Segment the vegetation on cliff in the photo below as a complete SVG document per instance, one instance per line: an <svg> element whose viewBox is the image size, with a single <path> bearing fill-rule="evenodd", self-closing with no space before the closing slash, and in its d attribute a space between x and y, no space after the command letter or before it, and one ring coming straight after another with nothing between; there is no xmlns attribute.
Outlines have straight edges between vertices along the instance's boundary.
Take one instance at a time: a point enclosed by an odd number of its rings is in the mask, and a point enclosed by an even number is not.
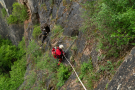
<svg viewBox="0 0 135 90"><path fill-rule="evenodd" d="M96 30L90 31L94 33L97 38L99 42L98 48L103 50L104 54L108 57L112 57L113 56L117 57L122 54L123 50L127 50L130 45L130 47L135 44L134 41L135 35L135 24L134 26L135 20L135 15L134 17L135 9L134 11L135 7L134 1L126 0L125 1L121 0L118 1L116 0L111 1L107 0L102 0L98 1L95 1L87 2L83 5L86 10L86 12L84 12L84 16L85 22L83 25L83 27L86 31L91 30L88 28L94 25L98 28L94 29ZM90 11L92 12L89 12Z"/></svg>
<svg viewBox="0 0 135 90"><path fill-rule="evenodd" d="M0 89L3 90L15 90L21 85L24 80L24 76L26 68L26 59L25 52L26 54L25 49L25 44L24 39L19 43L18 47L17 47L13 45L12 45L11 41L3 39L0 38L0 79L1 77L0 82Z"/></svg>
<svg viewBox="0 0 135 90"><path fill-rule="evenodd" d="M23 21L25 21L28 17L27 8L23 5L16 2L12 5L13 7L12 15L10 15L7 19L8 24L12 24L23 23Z"/></svg>

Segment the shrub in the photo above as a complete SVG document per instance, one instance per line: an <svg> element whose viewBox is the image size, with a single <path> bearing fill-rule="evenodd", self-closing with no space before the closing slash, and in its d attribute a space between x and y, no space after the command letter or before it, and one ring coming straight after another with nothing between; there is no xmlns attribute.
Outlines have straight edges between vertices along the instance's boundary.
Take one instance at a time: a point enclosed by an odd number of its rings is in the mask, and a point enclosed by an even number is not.
<svg viewBox="0 0 135 90"><path fill-rule="evenodd" d="M0 52L1 56L0 54L0 60L4 60L5 61L1 61L2 67L5 66L6 66L5 70L4 71L8 68L7 67L11 70L8 72L7 70L6 73L1 74L0 77L1 78L0 81L0 86L1 90L15 90L22 84L24 80L24 76L26 69L26 58L24 49L25 47L24 39L19 43L18 48L18 50L16 47L11 44L11 41L2 39L0 37L0 45L2 49L2 52L0 49L1 54ZM13 60L16 59L16 61ZM20 49L20 53L19 51Z"/></svg>
<svg viewBox="0 0 135 90"><path fill-rule="evenodd" d="M31 54L32 56L36 58L36 57L41 56L42 52L41 54L41 50L39 50L39 45L36 44L34 40L32 40L29 44L28 48L27 49L27 54Z"/></svg>
<svg viewBox="0 0 135 90"><path fill-rule="evenodd" d="M26 81L27 83L25 87L23 88L26 90L26 89L29 90L30 90L30 89L33 85L35 83L36 79L37 76L35 71L30 71L30 74L26 77Z"/></svg>
<svg viewBox="0 0 135 90"><path fill-rule="evenodd" d="M14 61L14 65L11 67L10 76L10 88L11 90L15 90L22 84L24 80L24 76L26 69L26 56L23 56L19 61L18 59L15 63Z"/></svg>
<svg viewBox="0 0 135 90"><path fill-rule="evenodd" d="M7 13L5 8L4 8L0 11L2 11L2 16L5 17L7 16Z"/></svg>
<svg viewBox="0 0 135 90"><path fill-rule="evenodd" d="M64 83L69 77L70 75L69 68L65 66L62 64L60 64L60 67L57 71L57 76L58 80L57 87L61 87Z"/></svg>
<svg viewBox="0 0 135 90"><path fill-rule="evenodd" d="M38 62L37 60L37 68L41 70L45 70L46 69L51 72L56 71L57 64L57 60L55 60L46 53L44 57L44 55L40 56L42 57L37 57ZM40 58L40 62L39 59L39 58Z"/></svg>
<svg viewBox="0 0 135 90"><path fill-rule="evenodd" d="M13 23L17 24L18 22L18 18L16 16L10 15L7 19L8 24L13 24Z"/></svg>
<svg viewBox="0 0 135 90"><path fill-rule="evenodd" d="M83 62L83 64L81 66L81 73L80 78L81 80L88 71L92 72L94 68L93 67L91 59L88 63Z"/></svg>
<svg viewBox="0 0 135 90"><path fill-rule="evenodd" d="M24 37L23 37L21 42L19 42L18 47L19 50L18 51L17 57L18 59L22 58L22 56L26 54L26 52L25 41Z"/></svg>
<svg viewBox="0 0 135 90"><path fill-rule="evenodd" d="M98 37L98 40L102 43L102 47L100 49L104 50L105 51L110 51L108 52L110 53L106 52L105 53L107 57L111 57L113 56L118 57L121 51L125 49L125 47L132 46L130 45L135 45L134 42L135 34L134 30L135 24L134 26L135 20L135 15L134 17L135 12L134 7L135 9L135 5L131 3L134 3L134 1L124 0L126 1L121 0L115 1L117 0L112 1L106 0L101 0L97 2L96 1L90 2L86 2L84 5L84 6L86 9L85 15L82 17L85 18L85 21L83 25L84 29L82 30L86 30L88 33L90 29L89 28L90 26L95 25L97 26L98 34L96 37ZM89 10L93 11L89 13L88 10ZM95 4L93 5L92 3L94 2ZM90 22L92 23L89 23ZM109 47L106 47L107 46Z"/></svg>
<svg viewBox="0 0 135 90"><path fill-rule="evenodd" d="M53 34L53 36L51 38L57 35L59 35L56 37L60 37L64 29L61 29L63 28L59 25L55 25L52 30Z"/></svg>
<svg viewBox="0 0 135 90"><path fill-rule="evenodd" d="M34 28L32 35L34 38L35 39L41 34L41 30L39 25L35 25Z"/></svg>
<svg viewBox="0 0 135 90"><path fill-rule="evenodd" d="M60 32L62 32L63 29L62 28L60 25L55 25L52 31L53 31L54 34L56 34Z"/></svg>
<svg viewBox="0 0 135 90"><path fill-rule="evenodd" d="M18 23L22 23L24 21L28 18L27 10L25 6L20 4L16 2L11 6L13 6L13 10L12 15L10 15L7 19L8 24Z"/></svg>
<svg viewBox="0 0 135 90"><path fill-rule="evenodd" d="M0 44L1 42L0 53L0 65L1 69L0 70L3 72L0 72L1 73L5 73L11 70L11 65L12 67L13 62L17 60L17 48L13 45L12 44L9 40L1 40Z"/></svg>

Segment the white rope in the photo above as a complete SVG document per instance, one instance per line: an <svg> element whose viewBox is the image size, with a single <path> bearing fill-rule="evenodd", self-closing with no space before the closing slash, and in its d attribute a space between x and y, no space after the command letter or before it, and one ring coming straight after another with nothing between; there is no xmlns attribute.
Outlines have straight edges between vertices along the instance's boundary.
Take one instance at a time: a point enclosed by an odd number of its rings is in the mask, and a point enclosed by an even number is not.
<svg viewBox="0 0 135 90"><path fill-rule="evenodd" d="M66 59L74 71L78 79L82 85L84 89L84 90L88 90L86 88L80 79L74 68L67 58L66 58L64 54L63 54Z"/></svg>

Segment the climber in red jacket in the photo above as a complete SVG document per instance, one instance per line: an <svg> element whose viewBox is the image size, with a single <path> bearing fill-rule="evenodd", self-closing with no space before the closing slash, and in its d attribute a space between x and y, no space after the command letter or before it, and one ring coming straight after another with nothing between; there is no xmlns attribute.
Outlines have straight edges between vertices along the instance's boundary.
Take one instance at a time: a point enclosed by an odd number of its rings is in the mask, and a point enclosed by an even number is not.
<svg viewBox="0 0 135 90"><path fill-rule="evenodd" d="M52 49L52 54L54 58L58 58L59 60L58 66L59 65L60 65L61 62L63 57L63 54L65 54L62 49L65 47L63 45L59 45L59 47L55 48Z"/></svg>

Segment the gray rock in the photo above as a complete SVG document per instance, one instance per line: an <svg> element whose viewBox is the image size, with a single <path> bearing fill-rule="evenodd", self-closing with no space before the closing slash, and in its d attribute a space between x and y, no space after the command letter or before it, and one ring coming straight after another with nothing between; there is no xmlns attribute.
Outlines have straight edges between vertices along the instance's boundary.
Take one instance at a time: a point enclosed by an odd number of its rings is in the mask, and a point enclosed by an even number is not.
<svg viewBox="0 0 135 90"><path fill-rule="evenodd" d="M70 0L66 0L66 3L69 4L73 1Z"/></svg>
<svg viewBox="0 0 135 90"><path fill-rule="evenodd" d="M56 18L57 10L57 6L55 5L53 6L52 15L52 19Z"/></svg>
<svg viewBox="0 0 135 90"><path fill-rule="evenodd" d="M82 53L84 48L85 48L86 41L83 37L82 39L82 33L80 31L78 37L76 44L77 46L77 51L78 53Z"/></svg>
<svg viewBox="0 0 135 90"><path fill-rule="evenodd" d="M68 22L66 26L67 26L64 30L63 34L69 36L78 36L79 32L79 28L81 25L81 19L79 15L77 14L73 16Z"/></svg>
<svg viewBox="0 0 135 90"><path fill-rule="evenodd" d="M62 17L64 9L65 9L65 6L60 6L59 9L58 14L58 18ZM62 5L62 4L61 3L61 5Z"/></svg>
<svg viewBox="0 0 135 90"><path fill-rule="evenodd" d="M58 5L57 6L58 8L59 6L62 1L63 0L54 0L54 4Z"/></svg>
<svg viewBox="0 0 135 90"><path fill-rule="evenodd" d="M7 10L8 8L8 13L11 14L12 14L12 6L15 1L16 3L16 0L3 0L5 3Z"/></svg>
<svg viewBox="0 0 135 90"><path fill-rule="evenodd" d="M98 55L98 52L96 50L97 44L95 43L94 42L93 47L91 52L92 62L95 69L98 65L98 57L97 59Z"/></svg>
<svg viewBox="0 0 135 90"><path fill-rule="evenodd" d="M24 32L24 25L22 24L15 24L8 26L6 20L5 22L4 17L3 19L0 11L0 34L2 37L3 38L7 38L11 40L13 44L17 46L18 44L22 39ZM1 7L0 9L1 11Z"/></svg>
<svg viewBox="0 0 135 90"><path fill-rule="evenodd" d="M105 78L104 78L100 81L99 85L93 90L105 90L107 83L108 81L109 83L109 80Z"/></svg>
<svg viewBox="0 0 135 90"><path fill-rule="evenodd" d="M64 88L67 90L85 90L83 89L82 88L80 85L80 82L77 83L76 81L77 79L75 74L73 73L72 73L69 78L65 83L59 90L64 90ZM72 82L72 83L71 84L71 82Z"/></svg>
<svg viewBox="0 0 135 90"><path fill-rule="evenodd" d="M38 4L37 0L28 0L28 6L31 11L32 14L35 13L39 12L38 11Z"/></svg>
<svg viewBox="0 0 135 90"><path fill-rule="evenodd" d="M89 55L83 55L85 54L82 55L80 61L81 59L81 63L85 62L89 62L87 61L91 58L90 57Z"/></svg>
<svg viewBox="0 0 135 90"><path fill-rule="evenodd" d="M14 24L9 26L10 30L9 28L9 34L10 40L11 40L13 44L17 46L18 44L22 39L24 32L24 24Z"/></svg>
<svg viewBox="0 0 135 90"><path fill-rule="evenodd" d="M118 70L111 81L110 81L108 85L108 89L106 90L135 90L135 46L131 51L131 53L127 57L119 68Z"/></svg>
<svg viewBox="0 0 135 90"><path fill-rule="evenodd" d="M9 38L9 34L8 31L9 29L7 24L4 19L4 16L3 18L1 11L0 13L0 34L2 38ZM0 12L3 7L1 5L0 3Z"/></svg>
<svg viewBox="0 0 135 90"><path fill-rule="evenodd" d="M79 14L81 12L79 11L80 5L78 3L74 2L73 3L70 9L70 11L68 16L68 20L70 20L70 18L72 18L75 14Z"/></svg>

